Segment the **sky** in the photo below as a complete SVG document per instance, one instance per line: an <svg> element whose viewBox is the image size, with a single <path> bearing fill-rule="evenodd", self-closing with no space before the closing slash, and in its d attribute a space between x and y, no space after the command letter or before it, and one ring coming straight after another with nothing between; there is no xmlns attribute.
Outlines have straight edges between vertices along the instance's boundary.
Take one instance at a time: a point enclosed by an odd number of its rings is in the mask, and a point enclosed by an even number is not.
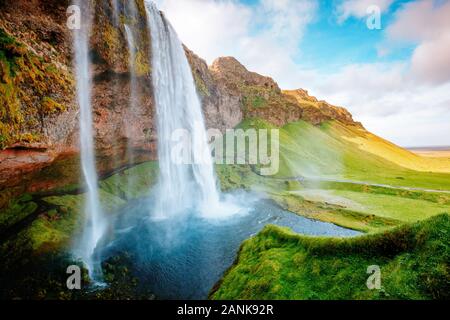
<svg viewBox="0 0 450 320"><path fill-rule="evenodd" d="M156 0L159 7L166 15L185 44L210 64L219 56L234 56L250 70L274 78L283 89L304 88L311 94L332 104L346 107L367 129L380 136L405 147L424 146L450 146L450 0L206 0ZM378 20L379 26L373 27Z"/></svg>

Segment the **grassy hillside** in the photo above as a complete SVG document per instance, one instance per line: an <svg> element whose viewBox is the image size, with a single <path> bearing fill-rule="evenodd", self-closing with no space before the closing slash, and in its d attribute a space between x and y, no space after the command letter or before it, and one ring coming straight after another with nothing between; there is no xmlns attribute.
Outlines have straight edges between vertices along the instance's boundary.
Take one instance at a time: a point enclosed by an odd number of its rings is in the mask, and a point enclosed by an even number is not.
<svg viewBox="0 0 450 320"><path fill-rule="evenodd" d="M407 222L412 222L428 218L437 214L450 211L450 160L445 158L436 159L420 157L371 134L360 127L336 122L328 122L316 127L302 120L279 128L280 138L280 171L275 177L260 177L241 167L219 168L219 176L225 189L246 187L265 191L284 208L304 216L367 232L377 231ZM254 128L277 129L261 119L247 119L239 126L244 129Z"/></svg>
<svg viewBox="0 0 450 320"><path fill-rule="evenodd" d="M282 164L279 176L304 176L312 178L321 177L326 177L401 186L442 190L450 190L450 159L443 158L439 159L421 157L392 144L357 127L351 126L345 126L337 122L329 122L317 127L305 122L300 121L286 125L280 130L280 137Z"/></svg>
<svg viewBox="0 0 450 320"><path fill-rule="evenodd" d="M448 261L450 260L450 215L444 214L413 224L408 224L380 233L348 239L318 238L308 237L296 234L287 229L269 225L260 234L248 240L242 245L238 260L211 294L212 299L448 299L450 290L450 277ZM378 265L381 269L381 290L369 290L366 285L368 276L367 268L372 265Z"/></svg>

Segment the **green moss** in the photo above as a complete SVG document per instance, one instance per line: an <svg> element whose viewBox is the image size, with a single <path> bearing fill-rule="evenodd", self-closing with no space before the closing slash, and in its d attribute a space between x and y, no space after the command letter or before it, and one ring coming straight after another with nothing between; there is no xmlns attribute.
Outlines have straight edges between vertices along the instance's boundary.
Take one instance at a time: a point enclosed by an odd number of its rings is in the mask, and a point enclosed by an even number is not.
<svg viewBox="0 0 450 320"><path fill-rule="evenodd" d="M36 55L0 28L0 150L16 142L39 139L39 132L27 131L27 128L34 127L39 123L43 124L44 117L50 113L61 112L65 110L61 103L50 99L55 93L62 94L66 97L72 95L72 81L66 73L58 70L52 63L47 63L40 57Z"/></svg>
<svg viewBox="0 0 450 320"><path fill-rule="evenodd" d="M113 51L118 51L120 47L121 49L121 44L119 34L119 30L108 23L108 24L105 25L105 29L103 34L104 38L103 36L105 42L104 43L108 50Z"/></svg>
<svg viewBox="0 0 450 320"><path fill-rule="evenodd" d="M287 229L273 226L268 226L255 237L245 242L241 248L237 262L227 273L211 295L212 299L449 299L450 279L448 264L450 256L450 216L445 214L415 224L402 226L382 233L347 239L315 238L298 235ZM381 290L369 290L366 285L368 275L367 268L372 265L378 265L381 269Z"/></svg>
<svg viewBox="0 0 450 320"><path fill-rule="evenodd" d="M84 223L83 214L86 194L64 194L64 192L76 192L79 186L73 185L57 191L61 195L45 196L40 199L40 204L44 206L42 212L32 223L19 233L18 238L22 238L27 241L27 246L34 252L51 252L52 250L63 251L70 245L70 241L80 232ZM122 171L100 182L99 196L101 204L105 214L112 215L125 206L129 200L145 196L152 185L156 182L158 169L157 162L148 162ZM0 213L0 229L4 230L36 211L39 206L30 196L26 195L10 202L12 203Z"/></svg>
<svg viewBox="0 0 450 320"><path fill-rule="evenodd" d="M156 182L158 173L158 163L154 161L148 162L132 167L110 177L100 182L100 187L104 191L117 196L125 200L135 199L141 197L146 196L152 185Z"/></svg>
<svg viewBox="0 0 450 320"><path fill-rule="evenodd" d="M273 93L272 90L260 87L254 86L240 86L243 93L243 97L242 101L244 110L249 110L257 108L264 108L268 106L268 96L270 100L270 98Z"/></svg>
<svg viewBox="0 0 450 320"><path fill-rule="evenodd" d="M197 90L200 94L200 95L204 97L207 96L209 97L211 94L205 83L201 77L197 72L193 72L194 80Z"/></svg>
<svg viewBox="0 0 450 320"><path fill-rule="evenodd" d="M58 113L66 110L65 106L62 105L53 100L53 99L49 97L45 97L42 99L41 108L43 114L47 115L55 113Z"/></svg>
<svg viewBox="0 0 450 320"><path fill-rule="evenodd" d="M11 201L8 207L4 209L0 212L0 230L5 230L22 220L37 210L38 206L35 202L31 201L33 199L28 195L24 195L19 198Z"/></svg>

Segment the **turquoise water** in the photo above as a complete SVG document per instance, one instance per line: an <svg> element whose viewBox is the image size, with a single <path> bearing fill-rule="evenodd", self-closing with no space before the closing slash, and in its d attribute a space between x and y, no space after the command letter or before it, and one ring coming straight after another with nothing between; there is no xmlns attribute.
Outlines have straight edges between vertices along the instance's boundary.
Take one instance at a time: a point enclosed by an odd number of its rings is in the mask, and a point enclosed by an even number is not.
<svg viewBox="0 0 450 320"><path fill-rule="evenodd" d="M268 200L262 200L254 203L254 208L246 214L235 216L226 220L205 220L190 212L179 219L152 221L149 217L148 209L151 204L147 199L133 203L127 208L115 224L115 239L106 249L103 254L105 258L125 251L131 253L134 259L132 269L133 274L138 278L141 287L154 293L158 299L206 299L210 290L235 260L238 250L242 242L260 231L265 225L272 224L288 227L299 233L316 236L333 236L344 237L355 236L361 233L331 224L305 218L283 210Z"/></svg>

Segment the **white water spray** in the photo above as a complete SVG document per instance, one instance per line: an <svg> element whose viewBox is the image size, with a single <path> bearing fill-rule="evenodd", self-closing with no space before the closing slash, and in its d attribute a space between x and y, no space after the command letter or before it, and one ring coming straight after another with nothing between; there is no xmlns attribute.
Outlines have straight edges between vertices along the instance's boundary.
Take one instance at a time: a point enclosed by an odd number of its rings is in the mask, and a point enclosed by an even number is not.
<svg viewBox="0 0 450 320"><path fill-rule="evenodd" d="M99 200L98 187L98 180L95 162L95 151L93 135L93 125L91 101L91 87L90 70L89 47L90 24L89 17L89 7L83 0L76 0L74 5L78 5L82 10L84 22L79 30L74 30L75 72L76 72L77 98L80 110L79 120L80 122L80 146L82 175L87 188L85 207L85 226L81 237L75 249L75 255L83 260L89 270L90 277L95 280L101 278L101 270L98 259L95 256L95 250L99 241L105 232L106 226Z"/></svg>
<svg viewBox="0 0 450 320"><path fill-rule="evenodd" d="M129 26L125 24L124 26L128 49L129 55L130 81L130 89L129 108L132 112L135 108L136 98L137 94L136 83L136 79L134 71L135 67L136 51L134 36L132 30ZM125 121L124 125L125 127L128 139L127 147L128 161L131 165L134 161L134 157L132 143L133 143L132 134L132 123L129 123L129 121Z"/></svg>
<svg viewBox="0 0 450 320"><path fill-rule="evenodd" d="M207 140L206 130L203 117L200 100L197 94L193 76L183 47L175 31L153 2L145 1L149 25L151 32L153 81L154 91L157 115L158 145L160 175L158 184L156 188L156 205L154 218L167 218L192 208L200 212L203 216L214 217L224 214L224 210L229 211L230 207L225 208L220 202L210 151ZM190 164L181 164L173 162L172 153L180 143L172 140L172 134L178 130L184 130L190 134L186 141L189 146L189 159L202 159L208 161L194 161Z"/></svg>

